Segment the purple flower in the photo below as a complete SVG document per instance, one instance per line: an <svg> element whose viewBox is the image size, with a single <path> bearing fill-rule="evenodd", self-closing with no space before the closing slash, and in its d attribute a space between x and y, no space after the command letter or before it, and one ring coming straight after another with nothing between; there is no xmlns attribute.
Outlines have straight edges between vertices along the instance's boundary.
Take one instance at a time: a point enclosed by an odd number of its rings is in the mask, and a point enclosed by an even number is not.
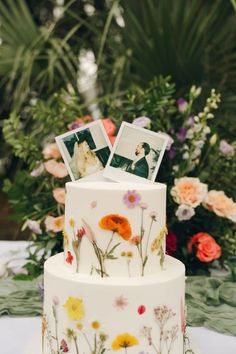
<svg viewBox="0 0 236 354"><path fill-rule="evenodd" d="M168 155L170 159L173 159L175 157L176 153L176 149L172 146L168 152Z"/></svg>
<svg viewBox="0 0 236 354"><path fill-rule="evenodd" d="M187 133L187 129L182 127L181 127L176 134L177 139L181 142L185 141Z"/></svg>
<svg viewBox="0 0 236 354"><path fill-rule="evenodd" d="M188 117L187 121L187 125L192 126L194 125L194 118L195 117L192 116Z"/></svg>
<svg viewBox="0 0 236 354"><path fill-rule="evenodd" d="M141 199L140 195L134 190L133 191L129 191L124 195L123 200L125 204L126 204L128 208L133 208L138 205L138 204Z"/></svg>
<svg viewBox="0 0 236 354"><path fill-rule="evenodd" d="M24 226L29 228L33 233L38 234L42 234L42 231L40 227L39 222L35 221L36 220L27 219L27 221L26 221Z"/></svg>
<svg viewBox="0 0 236 354"><path fill-rule="evenodd" d="M180 204L175 214L180 222L181 221L182 221L191 219L195 214L195 212L193 208L187 205L183 204Z"/></svg>
<svg viewBox="0 0 236 354"><path fill-rule="evenodd" d="M229 144L228 144L226 140L221 140L220 142L219 149L222 154L226 156L233 156L235 151L233 146Z"/></svg>
<svg viewBox="0 0 236 354"><path fill-rule="evenodd" d="M180 113L185 113L188 107L188 104L186 100L182 98L179 98L177 101L178 109Z"/></svg>
<svg viewBox="0 0 236 354"><path fill-rule="evenodd" d="M136 125L140 127L146 128L150 128L151 122L150 118L144 116L140 116L142 117L135 118L132 123L132 124Z"/></svg>

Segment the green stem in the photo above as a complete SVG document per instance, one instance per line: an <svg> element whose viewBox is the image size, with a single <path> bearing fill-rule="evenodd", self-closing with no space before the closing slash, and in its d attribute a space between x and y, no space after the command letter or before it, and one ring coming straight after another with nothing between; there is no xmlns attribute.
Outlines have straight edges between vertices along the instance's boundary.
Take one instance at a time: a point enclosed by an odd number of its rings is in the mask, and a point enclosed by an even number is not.
<svg viewBox="0 0 236 354"><path fill-rule="evenodd" d="M57 320L55 316L55 331L56 333L55 334L57 346L57 353L60 354L59 347L58 332Z"/></svg>
<svg viewBox="0 0 236 354"><path fill-rule="evenodd" d="M100 251L97 246L96 242L94 242L92 243L95 251L95 253L98 259L100 266L101 273L101 277L104 277L105 273L104 271L102 259L100 253Z"/></svg>
<svg viewBox="0 0 236 354"><path fill-rule="evenodd" d="M109 241L104 254L103 257L104 260L107 256L109 249L110 246L113 240L115 232L113 230L112 235Z"/></svg>
<svg viewBox="0 0 236 354"><path fill-rule="evenodd" d="M91 354L93 353L93 350L91 346L85 333L82 332L83 336L84 336L85 340L87 343L90 350Z"/></svg>
<svg viewBox="0 0 236 354"><path fill-rule="evenodd" d="M76 350L76 354L79 354L79 350L78 345L76 338L77 337L73 337Z"/></svg>
<svg viewBox="0 0 236 354"><path fill-rule="evenodd" d="M151 231L154 220L152 218L151 221L148 234L146 245L145 252L144 256L145 254L145 259L147 255L147 253L149 242Z"/></svg>

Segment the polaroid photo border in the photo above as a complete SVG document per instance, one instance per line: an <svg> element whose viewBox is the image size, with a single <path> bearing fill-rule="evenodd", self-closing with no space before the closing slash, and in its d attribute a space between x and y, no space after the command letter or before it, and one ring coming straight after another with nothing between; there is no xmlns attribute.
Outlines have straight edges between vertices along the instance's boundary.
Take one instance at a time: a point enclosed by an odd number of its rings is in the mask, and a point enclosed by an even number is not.
<svg viewBox="0 0 236 354"><path fill-rule="evenodd" d="M87 175L87 176L76 178L75 174L72 170L70 162L70 157L72 161L73 156L72 158L69 151L64 141L71 136L75 135L76 133L80 133L84 131L92 129L97 128L97 134L104 140L105 146L105 147L109 148L109 155L110 155L112 148L112 146L108 137L105 129L101 120L100 119L93 122L87 124L78 128L72 130L60 135L55 137L55 139L66 167L68 171L70 177L72 181L76 181L78 182L83 181L100 180L104 180L103 173L105 166L104 166L102 170Z"/></svg>
<svg viewBox="0 0 236 354"><path fill-rule="evenodd" d="M139 127L127 122L122 122L112 150L106 166L103 173L104 177L119 182L121 181L145 183L154 183L160 166L160 165L169 140L168 136L163 133L159 133L143 128ZM146 140L151 141L155 141L155 138L161 140L161 145L159 155L153 171L150 178L146 178L129 172L123 169L123 170L118 166L114 168L114 159L118 158L122 159L122 156L116 155L116 152L120 150L120 146L122 143L122 137L126 129L132 130L134 132L134 136L138 136L140 143L146 142ZM127 145L125 150L132 149L131 144ZM132 137L130 135L130 142L132 141Z"/></svg>

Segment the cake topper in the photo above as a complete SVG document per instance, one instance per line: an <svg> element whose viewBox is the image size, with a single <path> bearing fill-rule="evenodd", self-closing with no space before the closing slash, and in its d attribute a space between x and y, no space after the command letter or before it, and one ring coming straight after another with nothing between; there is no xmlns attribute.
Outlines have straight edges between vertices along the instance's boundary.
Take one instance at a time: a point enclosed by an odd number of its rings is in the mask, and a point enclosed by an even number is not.
<svg viewBox="0 0 236 354"><path fill-rule="evenodd" d="M162 159L168 142L168 136L164 134L151 131L126 122L122 122L119 132L103 173L104 177L112 179L116 181L143 182L154 182Z"/></svg>
<svg viewBox="0 0 236 354"><path fill-rule="evenodd" d="M101 120L99 120L60 135L55 138L56 141L72 181L78 181L97 180L101 179L104 180L103 173L104 167L105 167L109 157L111 149L111 145Z"/></svg>

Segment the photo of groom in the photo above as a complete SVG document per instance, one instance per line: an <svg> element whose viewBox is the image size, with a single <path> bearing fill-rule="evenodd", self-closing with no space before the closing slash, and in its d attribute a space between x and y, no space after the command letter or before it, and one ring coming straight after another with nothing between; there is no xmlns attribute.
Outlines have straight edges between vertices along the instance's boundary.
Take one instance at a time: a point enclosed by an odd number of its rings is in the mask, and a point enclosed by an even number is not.
<svg viewBox="0 0 236 354"><path fill-rule="evenodd" d="M155 181L155 180L168 140L167 136L164 134L154 132L147 129L141 128L127 122L123 122L120 129L111 154L104 172L105 177L118 181Z"/></svg>

